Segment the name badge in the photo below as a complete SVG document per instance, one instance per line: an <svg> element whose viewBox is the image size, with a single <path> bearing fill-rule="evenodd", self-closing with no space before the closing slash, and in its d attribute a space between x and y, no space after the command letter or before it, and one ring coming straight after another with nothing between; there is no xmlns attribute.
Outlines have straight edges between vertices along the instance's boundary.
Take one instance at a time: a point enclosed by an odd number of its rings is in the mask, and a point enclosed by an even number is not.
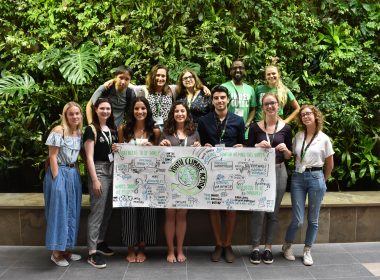
<svg viewBox="0 0 380 280"><path fill-rule="evenodd" d="M113 162L114 161L114 157L112 153L110 153L109 155L108 153L109 162Z"/></svg>
<svg viewBox="0 0 380 280"><path fill-rule="evenodd" d="M162 116L160 116L155 118L154 118L156 126L157 125L163 125L164 123Z"/></svg>
<svg viewBox="0 0 380 280"><path fill-rule="evenodd" d="M298 164L297 164L295 168L295 171L298 173L303 173L305 170L305 166Z"/></svg>

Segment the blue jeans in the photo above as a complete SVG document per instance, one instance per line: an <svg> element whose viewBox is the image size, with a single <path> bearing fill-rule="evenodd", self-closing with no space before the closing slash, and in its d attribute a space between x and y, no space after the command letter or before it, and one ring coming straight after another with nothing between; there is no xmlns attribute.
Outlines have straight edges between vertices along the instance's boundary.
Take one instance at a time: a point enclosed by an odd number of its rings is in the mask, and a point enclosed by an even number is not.
<svg viewBox="0 0 380 280"><path fill-rule="evenodd" d="M292 220L287 230L286 234L285 241L289 243L293 243L297 230L302 226L304 219L306 195L308 196L308 225L305 240L305 245L311 247L315 241L318 229L318 223L321 204L326 190L326 186L323 171L306 171L302 173L293 172L291 180L291 186L292 216Z"/></svg>

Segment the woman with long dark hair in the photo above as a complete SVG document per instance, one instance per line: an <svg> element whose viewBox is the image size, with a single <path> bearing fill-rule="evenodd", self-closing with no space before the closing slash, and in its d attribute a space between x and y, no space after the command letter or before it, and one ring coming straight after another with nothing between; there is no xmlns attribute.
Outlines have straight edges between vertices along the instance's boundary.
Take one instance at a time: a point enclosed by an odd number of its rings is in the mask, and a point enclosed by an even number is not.
<svg viewBox="0 0 380 280"><path fill-rule="evenodd" d="M126 207L122 209L122 243L129 248L128 249L126 260L129 262L144 262L146 258L145 253L145 247L147 244L154 245L156 242L157 233L156 210L153 208ZM160 138L160 129L154 127L155 122L154 122L148 100L144 97L137 97L133 100L127 124L119 127L118 131L119 139L119 143L127 143L131 145L140 145L144 146L157 145Z"/></svg>
<svg viewBox="0 0 380 280"><path fill-rule="evenodd" d="M190 115L189 109L183 101L176 101L173 105L169 113L167 121L165 123L164 129L160 144L162 146L186 146L199 147L200 145L199 135L195 128L194 124ZM186 221L187 209L165 209L165 232L168 248L167 261L171 263L177 262L182 262L187 261L183 251L183 244L186 232ZM175 254L174 245L174 237L176 237L177 251L177 255Z"/></svg>

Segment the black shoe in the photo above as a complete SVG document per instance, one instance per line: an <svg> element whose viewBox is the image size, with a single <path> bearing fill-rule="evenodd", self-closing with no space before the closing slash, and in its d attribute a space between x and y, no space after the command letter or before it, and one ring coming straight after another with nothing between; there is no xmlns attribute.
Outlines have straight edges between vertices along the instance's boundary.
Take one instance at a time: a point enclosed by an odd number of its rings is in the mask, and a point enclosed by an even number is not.
<svg viewBox="0 0 380 280"><path fill-rule="evenodd" d="M106 266L106 264L103 256L97 252L88 256L87 261L89 264L96 268L105 268Z"/></svg>
<svg viewBox="0 0 380 280"><path fill-rule="evenodd" d="M260 264L261 260L261 256L259 250L255 250L253 251L252 251L249 257L250 262L253 264Z"/></svg>
<svg viewBox="0 0 380 280"><path fill-rule="evenodd" d="M105 242L100 242L102 243L97 244L97 249L96 249L98 253L99 253L106 256L110 256L114 255L114 251L109 248Z"/></svg>
<svg viewBox="0 0 380 280"><path fill-rule="evenodd" d="M269 250L265 250L263 254L262 255L262 259L264 263L269 264L273 263L273 256L271 251Z"/></svg>

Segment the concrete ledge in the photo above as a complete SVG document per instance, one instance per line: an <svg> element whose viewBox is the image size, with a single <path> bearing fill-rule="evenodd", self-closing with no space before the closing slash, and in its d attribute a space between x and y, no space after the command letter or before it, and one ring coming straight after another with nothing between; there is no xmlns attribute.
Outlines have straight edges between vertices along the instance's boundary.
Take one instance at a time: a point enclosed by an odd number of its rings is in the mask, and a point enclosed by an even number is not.
<svg viewBox="0 0 380 280"><path fill-rule="evenodd" d="M321 210L317 243L342 242L367 242L380 241L380 192L327 192ZM42 193L1 193L0 198L0 245L43 245L45 232L44 202ZM210 245L214 242L207 210L191 210L188 214L188 228L185 243L187 245ZM250 244L250 211L238 211L237 223L233 242L238 245L245 244ZM291 218L291 205L290 194L286 192L279 215L279 227L275 244L282 244L286 230ZM114 209L112 219L109 227L108 240L109 244L120 246L120 225L120 209ZM78 245L86 245L86 238L87 218L89 210L89 195L83 195L82 208ZM165 245L163 226L164 222L164 209L158 209L158 245ZM297 234L296 243L303 243L307 225L305 223Z"/></svg>

